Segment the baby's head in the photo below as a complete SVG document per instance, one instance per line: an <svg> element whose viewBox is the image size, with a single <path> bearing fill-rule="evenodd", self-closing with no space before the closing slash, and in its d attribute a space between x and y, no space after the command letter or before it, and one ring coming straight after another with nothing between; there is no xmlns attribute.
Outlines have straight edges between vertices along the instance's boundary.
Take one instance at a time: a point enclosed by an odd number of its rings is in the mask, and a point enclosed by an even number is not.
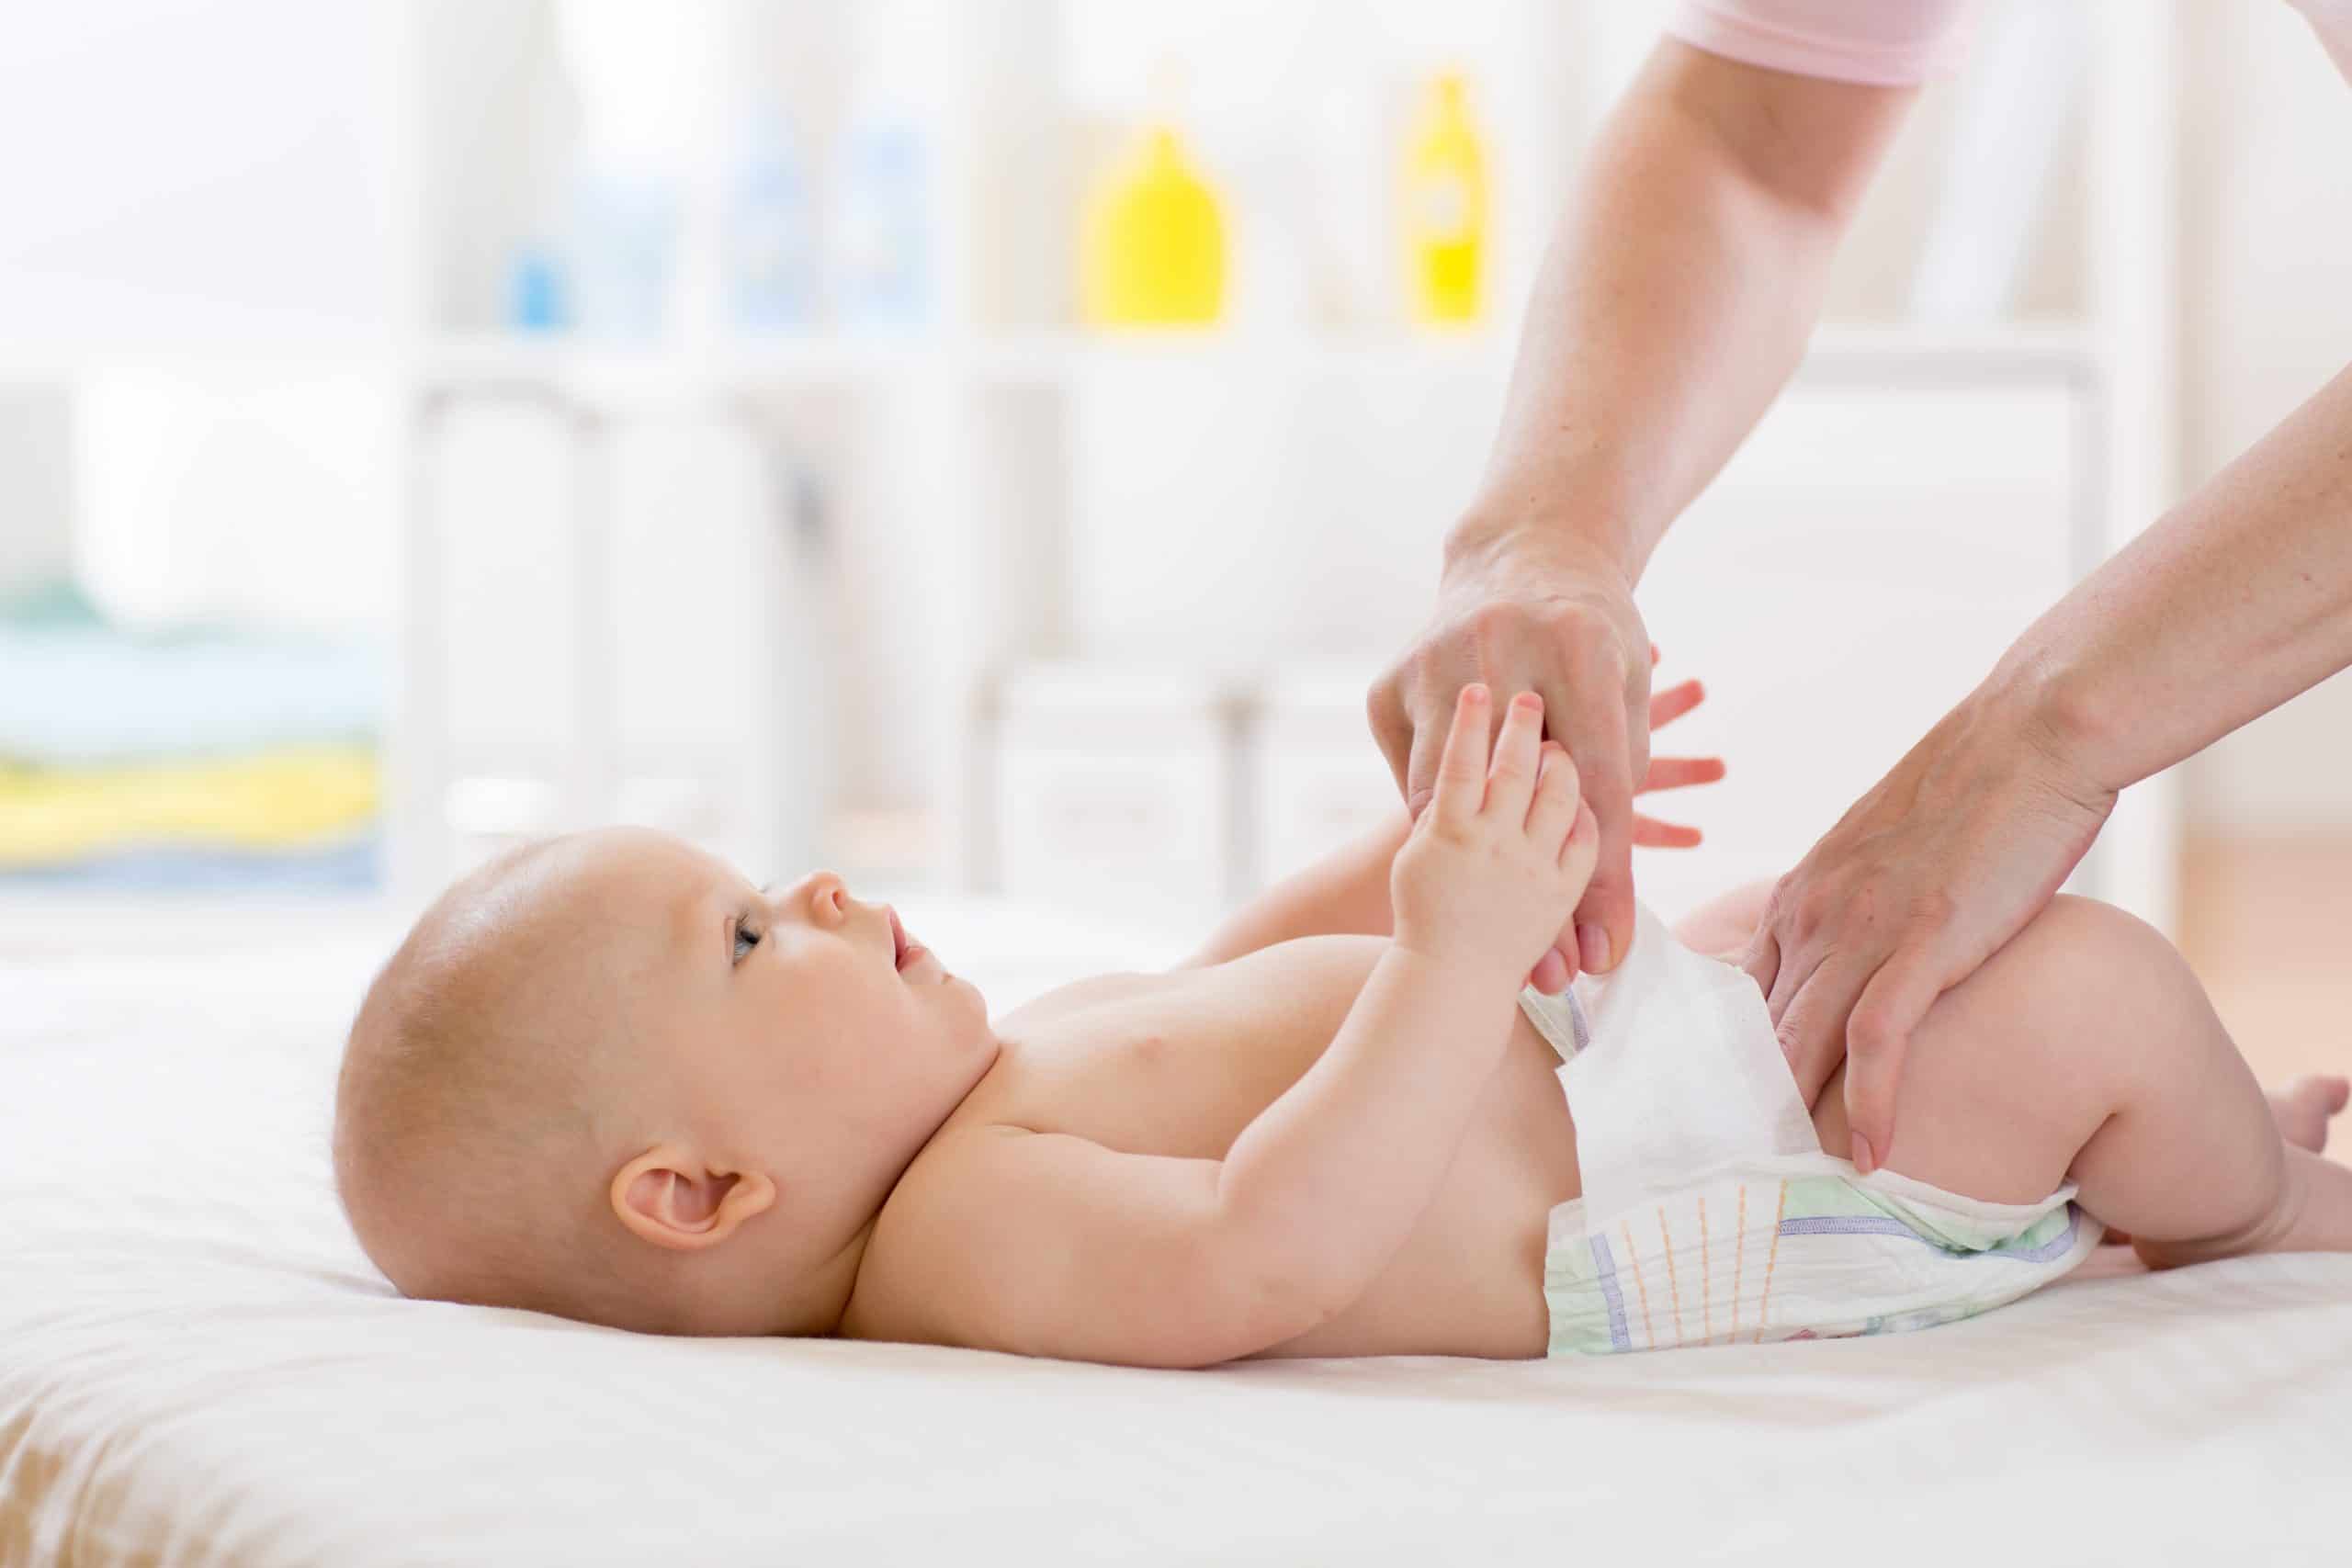
<svg viewBox="0 0 2352 1568"><path fill-rule="evenodd" d="M872 1224L902 1171L996 1057L981 996L906 937L891 909L856 901L830 872L760 890L721 863L664 834L617 829L530 844L454 885L422 918L371 986L351 1032L338 1087L334 1159L342 1199L365 1249L409 1296L525 1307L642 1331L710 1334L825 1333L838 1325Z"/></svg>

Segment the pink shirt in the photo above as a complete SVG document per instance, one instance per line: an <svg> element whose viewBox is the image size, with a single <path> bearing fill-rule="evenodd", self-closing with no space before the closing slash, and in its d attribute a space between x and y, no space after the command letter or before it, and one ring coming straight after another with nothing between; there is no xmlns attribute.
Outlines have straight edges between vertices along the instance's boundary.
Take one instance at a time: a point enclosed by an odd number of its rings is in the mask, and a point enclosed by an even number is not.
<svg viewBox="0 0 2352 1568"><path fill-rule="evenodd" d="M1668 33L1709 52L1766 68L1837 80L1883 85L1908 85L1951 68L1964 49L1971 0L1680 0L1668 25ZM2302 11L2340 69L2352 78L2352 0L2289 0Z"/></svg>

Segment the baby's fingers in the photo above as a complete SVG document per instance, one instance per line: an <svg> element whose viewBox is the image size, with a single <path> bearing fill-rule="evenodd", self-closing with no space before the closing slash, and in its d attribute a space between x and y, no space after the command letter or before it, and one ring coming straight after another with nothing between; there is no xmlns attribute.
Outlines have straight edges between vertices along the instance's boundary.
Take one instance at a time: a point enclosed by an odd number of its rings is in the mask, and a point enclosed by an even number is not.
<svg viewBox="0 0 2352 1568"><path fill-rule="evenodd" d="M1472 683L1462 687L1441 759L1430 810L1449 826L1463 826L1476 817L1484 798L1487 773L1488 693L1483 684Z"/></svg>
<svg viewBox="0 0 2352 1568"><path fill-rule="evenodd" d="M1577 772L1566 750L1555 741L1544 742L1533 798L1526 821L1527 835L1538 844L1556 853L1574 823L1576 808L1579 801Z"/></svg>
<svg viewBox="0 0 2352 1568"><path fill-rule="evenodd" d="M1597 863L1599 849L1599 826L1588 802L1578 801L1574 825L1560 851L1558 863L1566 878L1579 889L1589 884Z"/></svg>
<svg viewBox="0 0 2352 1568"><path fill-rule="evenodd" d="M1543 700L1533 693L1521 693L1511 701L1494 750L1487 789L1487 811L1495 821L1514 827L1524 824L1535 787L1541 741Z"/></svg>

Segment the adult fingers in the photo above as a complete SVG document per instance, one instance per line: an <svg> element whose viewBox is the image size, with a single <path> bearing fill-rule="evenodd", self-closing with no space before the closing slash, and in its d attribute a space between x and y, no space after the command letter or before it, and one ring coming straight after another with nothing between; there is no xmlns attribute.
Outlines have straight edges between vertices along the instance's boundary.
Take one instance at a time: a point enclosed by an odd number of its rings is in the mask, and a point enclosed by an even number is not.
<svg viewBox="0 0 2352 1568"><path fill-rule="evenodd" d="M1476 818L1484 800L1488 769L1488 693L1484 685L1471 682L1460 691L1441 756L1431 772L1431 809L1449 826L1464 826Z"/></svg>
<svg viewBox="0 0 2352 1568"><path fill-rule="evenodd" d="M1572 704L1564 738L1579 768L1582 794L1597 822L1600 836L1596 868L1576 914L1580 965L1589 974L1609 973L1629 950L1634 926L1634 895L1631 863L1633 774L1627 728L1627 702L1622 673L1610 660L1583 660L1570 673Z"/></svg>
<svg viewBox="0 0 2352 1568"><path fill-rule="evenodd" d="M1402 797L1408 795L1409 762L1418 727L1416 715L1408 709L1404 694L1404 676L1401 671L1390 671L1370 688L1366 702L1366 715L1370 729Z"/></svg>
<svg viewBox="0 0 2352 1568"><path fill-rule="evenodd" d="M1636 812L1632 820L1631 841L1634 847L1684 849L1699 847L1704 840L1702 830L1696 827L1668 823Z"/></svg>
<svg viewBox="0 0 2352 1568"><path fill-rule="evenodd" d="M1653 757L1648 763L1642 784L1634 791L1635 795L1718 782L1725 776L1726 766L1721 758Z"/></svg>
<svg viewBox="0 0 2352 1568"><path fill-rule="evenodd" d="M1653 730L1662 728L1691 711L1704 701L1705 692L1702 684L1698 679L1691 679L1652 694L1649 705L1649 724Z"/></svg>
<svg viewBox="0 0 2352 1568"><path fill-rule="evenodd" d="M1758 989L1768 999L1773 991L1780 962L1779 947L1770 922L1760 921L1737 965L1757 984Z"/></svg>
<svg viewBox="0 0 2352 1568"><path fill-rule="evenodd" d="M1530 975L1528 982L1531 987L1547 996L1556 995L1566 987L1576 972L1557 949L1547 950Z"/></svg>
<svg viewBox="0 0 2352 1568"><path fill-rule="evenodd" d="M1441 760L1452 731L1440 726L1439 716L1443 710L1425 695L1419 701L1405 744L1406 764L1401 783L1408 812L1416 817L1428 808L1435 790ZM1482 716L1490 713L1490 700L1481 706ZM1459 722L1459 699L1461 693L1457 691L1455 722Z"/></svg>
<svg viewBox="0 0 2352 1568"><path fill-rule="evenodd" d="M1496 819L1516 828L1524 828L1534 791L1540 754L1543 708L1541 699L1531 693L1521 693L1510 702L1488 771L1486 811Z"/></svg>
<svg viewBox="0 0 2352 1568"><path fill-rule="evenodd" d="M1869 978L1845 1023L1847 1074L1845 1095L1853 1138L1853 1161L1865 1174L1875 1168L1893 1144L1897 1094L1911 1035L1946 986L1929 953L1922 948L1901 949Z"/></svg>
<svg viewBox="0 0 2352 1568"><path fill-rule="evenodd" d="M1838 1066L1843 1054L1841 1034L1844 1021L1871 971L1865 963L1833 960L1815 967L1795 989L1785 1009L1777 1015L1775 1036L1805 1102L1811 1104Z"/></svg>

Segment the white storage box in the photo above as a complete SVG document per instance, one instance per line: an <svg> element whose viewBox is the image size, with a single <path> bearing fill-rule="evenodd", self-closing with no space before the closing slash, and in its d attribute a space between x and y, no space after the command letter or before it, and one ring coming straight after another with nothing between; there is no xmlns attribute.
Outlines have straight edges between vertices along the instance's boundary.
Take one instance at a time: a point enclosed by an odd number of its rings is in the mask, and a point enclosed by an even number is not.
<svg viewBox="0 0 2352 1568"><path fill-rule="evenodd" d="M1252 886L1262 886L1291 874L1403 812L1402 799L1371 734L1364 702L1374 673L1330 667L1303 667L1276 672L1261 682L1249 708L1246 744L1250 852L1248 867Z"/></svg>
<svg viewBox="0 0 2352 1568"><path fill-rule="evenodd" d="M1001 889L1021 902L1102 913L1133 930L1198 923L1225 907L1238 886L1236 723L1234 705L1222 682L1193 673L1112 666L1024 666L1001 682L997 713L996 820Z"/></svg>

